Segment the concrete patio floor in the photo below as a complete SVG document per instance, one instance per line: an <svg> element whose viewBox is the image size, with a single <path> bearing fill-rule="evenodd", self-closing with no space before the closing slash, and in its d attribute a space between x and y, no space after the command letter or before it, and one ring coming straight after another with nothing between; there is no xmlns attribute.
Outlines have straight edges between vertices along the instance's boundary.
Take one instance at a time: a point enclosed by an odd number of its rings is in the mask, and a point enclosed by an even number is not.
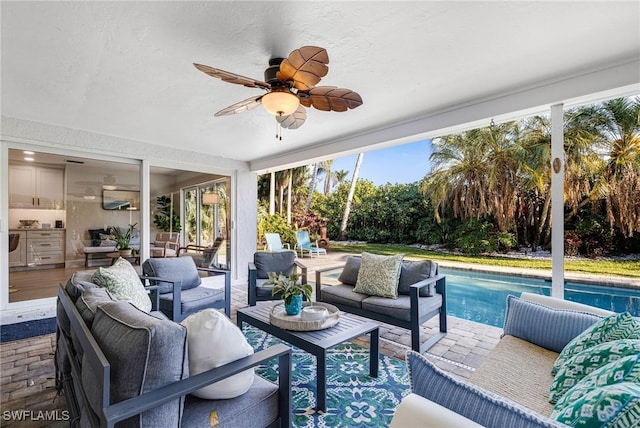
<svg viewBox="0 0 640 428"><path fill-rule="evenodd" d="M8 420L3 417L4 411L23 410L36 412L56 410L60 413L64 407L64 397L58 397L55 401L53 353L55 349L55 333L0 344L0 389L2 410L0 427L66 427L68 423L45 421L22 421ZM429 350L424 355L442 369L461 378L468 378L498 342L502 329L448 316L448 334ZM381 323L380 334L380 349L383 354L404 360L406 351L410 348L410 331ZM311 284L315 279L315 270L343 263L348 254L330 252L327 256L300 259L308 268L308 280ZM232 318L234 322L237 309L247 306L246 284L236 284L232 290ZM426 338L438 331L437 320L433 319L422 326L422 336ZM368 347L368 337L355 339L355 343ZM270 304L270 302L262 302L259 304Z"/></svg>

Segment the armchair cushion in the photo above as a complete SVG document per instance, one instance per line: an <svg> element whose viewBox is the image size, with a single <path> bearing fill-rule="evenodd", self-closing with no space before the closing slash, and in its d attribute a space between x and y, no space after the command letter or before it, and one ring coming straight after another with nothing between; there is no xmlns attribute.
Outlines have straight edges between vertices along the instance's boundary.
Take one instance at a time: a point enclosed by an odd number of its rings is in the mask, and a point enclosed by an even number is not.
<svg viewBox="0 0 640 428"><path fill-rule="evenodd" d="M186 290L198 287L201 283L201 279L194 261L191 257L175 257L173 258L150 258L145 261L142 266L144 275L162 278L168 281L180 281L182 290ZM171 293L173 289L171 282L158 281L153 284L159 286L158 291L160 294Z"/></svg>
<svg viewBox="0 0 640 428"><path fill-rule="evenodd" d="M362 309L372 312L388 316L408 322L410 321L411 309L410 296L399 295L396 299L391 299L375 296L370 296L362 301ZM436 294L435 296L427 298L420 298L418 309L419 318L438 308L442 305L442 294Z"/></svg>
<svg viewBox="0 0 640 428"><path fill-rule="evenodd" d="M252 354L253 350L238 327L233 324L225 315L214 309L206 309L189 316L181 322L187 329L189 368L191 377L192 376ZM208 399L230 399L241 395L248 391L254 380L254 370L250 369L228 378L205 387L192 393L196 397Z"/></svg>
<svg viewBox="0 0 640 428"><path fill-rule="evenodd" d="M292 251L282 251L280 252L256 252L254 255L254 264L256 268L256 274L258 279L268 279L268 272L282 273L287 276L291 274L295 267L295 260L296 254Z"/></svg>
<svg viewBox="0 0 640 428"><path fill-rule="evenodd" d="M137 273L131 264L120 257L111 267L99 267L92 277L92 282L102 287L106 288L119 300L124 300L129 301L141 310L148 313L152 308L152 303Z"/></svg>
<svg viewBox="0 0 640 428"><path fill-rule="evenodd" d="M398 283L403 255L383 256L363 252L361 264L354 292L396 299L398 295Z"/></svg>
<svg viewBox="0 0 640 428"><path fill-rule="evenodd" d="M410 260L403 260L400 271L400 275L398 285L398 295L410 295L410 286L437 274L437 264L429 260L412 261ZM427 297L432 295L432 287L425 287L420 290L419 295L422 297Z"/></svg>
<svg viewBox="0 0 640 428"><path fill-rule="evenodd" d="M117 301L108 291L106 288L99 288L97 287L88 289L83 293L79 297L76 301L76 306L81 316L89 328L92 326L93 320L96 312L99 305L110 302Z"/></svg>
<svg viewBox="0 0 640 428"><path fill-rule="evenodd" d="M187 314L198 310L205 307L211 307L214 303L226 300L224 290L220 289L215 289L204 287L191 288L193 289L183 290L181 293L181 302L180 307L181 314ZM160 295L159 303L161 311L173 319L173 307L174 293L166 293Z"/></svg>

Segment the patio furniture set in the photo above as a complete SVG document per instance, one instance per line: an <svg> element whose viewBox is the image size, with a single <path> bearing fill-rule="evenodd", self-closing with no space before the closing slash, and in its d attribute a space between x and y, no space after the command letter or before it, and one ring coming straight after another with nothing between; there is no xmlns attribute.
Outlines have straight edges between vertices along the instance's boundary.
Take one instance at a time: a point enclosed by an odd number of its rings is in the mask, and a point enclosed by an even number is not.
<svg viewBox="0 0 640 428"><path fill-rule="evenodd" d="M218 308L230 315L230 272L208 269L202 279L192 258L182 257L145 260L139 288L148 301L148 307L140 309L140 301L133 297L127 299L105 290L100 274L105 270L78 272L59 290L58 314L57 381L67 394L71 414L89 426L111 426L124 419L136 426L176 425L201 426L288 426L291 422L291 348L281 344L250 355L245 353L197 371L187 352L187 341L196 317ZM331 327L297 332L272 322L272 305L257 302L280 299L267 282L268 272L300 272L304 284L308 272L292 250L256 252L248 272L248 307L237 310L237 327L248 324L317 357L316 409L327 410L326 350L357 337L369 334L369 376L378 377L379 321L411 330L412 348L407 357L412 391L398 407L391 425L458 426L563 426L548 417L548 368L570 340L607 313L592 308L544 297L528 296L509 300L504 337L468 383L458 380L438 369L420 354L446 334L446 280L432 261L408 261L399 256L383 257L365 253L360 257L349 257L344 265L316 271L316 301L339 308L339 322ZM279 381L277 385L255 376L243 394L201 398L200 392L214 385L226 385L248 369L278 358ZM440 332L421 344L420 325L437 315ZM204 341L195 344L211 355L229 351L235 341L227 340L221 345ZM342 269L335 285L324 285L322 276L335 269ZM387 285L395 281L395 297ZM118 260L114 266L120 268L129 263ZM138 356L136 349L150 350ZM205 284L210 277L218 284Z"/></svg>

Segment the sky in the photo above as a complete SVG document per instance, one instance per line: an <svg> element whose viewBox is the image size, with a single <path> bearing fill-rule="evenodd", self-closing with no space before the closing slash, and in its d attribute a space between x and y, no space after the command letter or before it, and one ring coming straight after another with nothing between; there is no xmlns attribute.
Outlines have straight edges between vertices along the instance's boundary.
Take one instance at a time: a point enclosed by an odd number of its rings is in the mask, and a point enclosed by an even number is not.
<svg viewBox="0 0 640 428"><path fill-rule="evenodd" d="M359 178L369 180L377 186L386 184L409 183L421 180L430 170L431 139L414 142L380 150L365 152L360 171ZM346 179L350 181L356 161L357 154L345 157L334 159L331 169L335 171L343 169L350 171Z"/></svg>

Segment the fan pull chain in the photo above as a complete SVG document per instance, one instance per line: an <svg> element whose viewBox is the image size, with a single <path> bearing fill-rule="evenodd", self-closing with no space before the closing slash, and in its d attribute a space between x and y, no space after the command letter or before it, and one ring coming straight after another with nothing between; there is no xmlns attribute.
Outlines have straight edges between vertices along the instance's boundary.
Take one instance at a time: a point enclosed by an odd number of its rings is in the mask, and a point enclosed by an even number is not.
<svg viewBox="0 0 640 428"><path fill-rule="evenodd" d="M275 138L280 140L281 142L282 138L282 131L281 127L280 122L276 121L276 133Z"/></svg>

